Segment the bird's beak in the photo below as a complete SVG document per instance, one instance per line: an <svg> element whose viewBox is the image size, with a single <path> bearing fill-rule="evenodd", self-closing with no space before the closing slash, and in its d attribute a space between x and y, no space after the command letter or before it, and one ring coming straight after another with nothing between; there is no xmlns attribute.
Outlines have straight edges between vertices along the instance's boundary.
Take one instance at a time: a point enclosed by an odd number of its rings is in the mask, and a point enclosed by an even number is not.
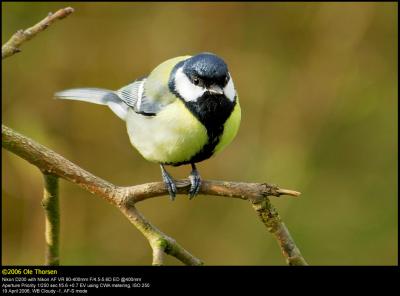
<svg viewBox="0 0 400 296"><path fill-rule="evenodd" d="M217 85L211 85L211 86L207 88L207 92L208 91L213 94L217 94L221 95L225 93L224 92L222 88Z"/></svg>

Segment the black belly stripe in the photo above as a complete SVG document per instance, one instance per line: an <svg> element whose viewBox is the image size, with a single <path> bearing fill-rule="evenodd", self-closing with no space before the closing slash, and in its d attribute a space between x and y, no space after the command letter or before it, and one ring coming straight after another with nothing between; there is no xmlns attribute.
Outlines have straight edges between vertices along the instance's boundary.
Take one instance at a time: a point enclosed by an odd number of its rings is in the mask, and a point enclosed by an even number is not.
<svg viewBox="0 0 400 296"><path fill-rule="evenodd" d="M211 157L213 155L215 148L219 142L224 130L224 124L231 114L236 104L236 100L233 102L229 101L224 95L214 95L206 93L195 102L186 102L185 100L181 99L194 116L205 126L207 131L208 141L196 155L192 156L189 160L177 163L166 163L170 165L177 166L185 164L200 162Z"/></svg>

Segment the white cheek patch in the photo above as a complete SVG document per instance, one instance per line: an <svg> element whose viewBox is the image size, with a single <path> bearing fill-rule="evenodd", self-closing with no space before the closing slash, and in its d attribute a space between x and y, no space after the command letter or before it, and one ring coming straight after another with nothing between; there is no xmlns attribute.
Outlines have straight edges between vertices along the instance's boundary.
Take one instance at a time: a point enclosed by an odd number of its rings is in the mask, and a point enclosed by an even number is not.
<svg viewBox="0 0 400 296"><path fill-rule="evenodd" d="M175 88L176 90L185 101L197 101L197 99L201 97L205 91L205 89L201 87L194 85L184 73L183 74L182 68L181 68L176 71L175 78Z"/></svg>
<svg viewBox="0 0 400 296"><path fill-rule="evenodd" d="M227 84L224 88L224 93L227 98L231 101L233 102L235 98L236 94L236 93L233 82L232 78L230 77L228 82Z"/></svg>

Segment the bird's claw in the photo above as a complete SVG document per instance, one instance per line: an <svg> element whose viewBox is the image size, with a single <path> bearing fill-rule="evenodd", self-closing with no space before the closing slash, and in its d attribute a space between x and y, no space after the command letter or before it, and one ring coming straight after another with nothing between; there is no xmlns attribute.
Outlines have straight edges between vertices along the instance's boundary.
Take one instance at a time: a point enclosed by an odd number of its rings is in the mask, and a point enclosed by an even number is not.
<svg viewBox="0 0 400 296"><path fill-rule="evenodd" d="M163 181L169 193L170 198L173 202L174 201L177 193L177 188L175 183L173 179L163 167L161 167L162 169L162 175Z"/></svg>
<svg viewBox="0 0 400 296"><path fill-rule="evenodd" d="M196 196L199 192L201 187L201 178L197 170L197 169L194 168L191 173L189 177L190 183L191 181L191 186L189 192L189 199L191 199Z"/></svg>

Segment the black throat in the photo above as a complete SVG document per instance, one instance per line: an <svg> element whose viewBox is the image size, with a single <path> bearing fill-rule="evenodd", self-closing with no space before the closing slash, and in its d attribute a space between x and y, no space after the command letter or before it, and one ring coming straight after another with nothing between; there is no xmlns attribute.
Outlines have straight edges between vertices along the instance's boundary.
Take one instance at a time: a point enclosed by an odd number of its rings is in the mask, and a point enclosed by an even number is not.
<svg viewBox="0 0 400 296"><path fill-rule="evenodd" d="M182 99L181 99L194 116L204 125L207 131L208 141L199 152L188 161L173 165L178 165L199 162L209 158L213 155L214 150L217 145L224 130L224 124L231 114L237 101L232 102L223 95L215 95L206 92L195 102L188 102Z"/></svg>

